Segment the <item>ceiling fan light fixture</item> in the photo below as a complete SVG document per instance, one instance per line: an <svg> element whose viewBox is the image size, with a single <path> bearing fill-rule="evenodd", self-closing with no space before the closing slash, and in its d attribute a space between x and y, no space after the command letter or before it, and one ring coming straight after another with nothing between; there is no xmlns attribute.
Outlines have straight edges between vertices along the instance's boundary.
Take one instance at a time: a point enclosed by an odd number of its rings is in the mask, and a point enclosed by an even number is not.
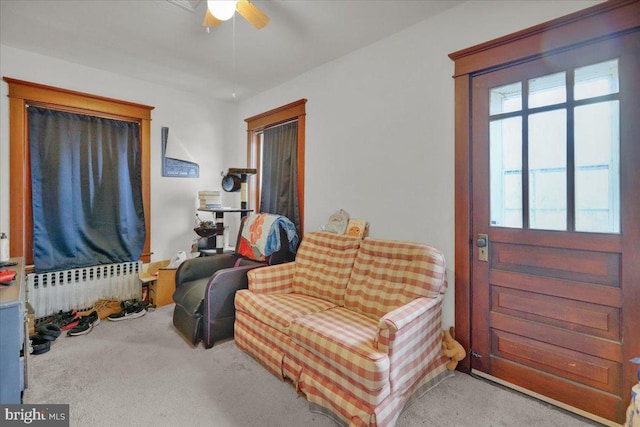
<svg viewBox="0 0 640 427"><path fill-rule="evenodd" d="M223 21L228 20L233 16L236 10L236 6L237 0L207 0L207 5L208 9L214 17L218 19Z"/></svg>

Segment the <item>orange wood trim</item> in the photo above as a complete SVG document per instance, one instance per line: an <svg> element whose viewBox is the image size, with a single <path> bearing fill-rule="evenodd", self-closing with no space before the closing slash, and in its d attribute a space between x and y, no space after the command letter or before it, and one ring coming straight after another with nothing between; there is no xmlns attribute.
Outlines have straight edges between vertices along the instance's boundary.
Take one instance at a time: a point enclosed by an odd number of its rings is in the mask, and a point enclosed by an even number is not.
<svg viewBox="0 0 640 427"><path fill-rule="evenodd" d="M620 189L622 195L626 194L626 201L621 208L621 217L624 228L620 231L624 237L622 265L625 271L620 285L623 291L622 308L624 315L622 320L623 354L630 357L640 357L640 335L639 331L640 319L640 289L638 279L640 275L640 222L637 215L640 210L640 200L637 196L637 189L640 182L640 169L637 164L640 157L640 145L637 137L640 133L640 123L637 119L640 115L640 105L637 100L640 93L640 80L637 73L630 72L623 79L630 84L625 89L622 102L629 107L627 125L620 129L620 138L626 145L620 148L626 153L620 160L621 181L624 185ZM624 363L622 388L627 391L625 402L620 419L624 420L624 410L630 399L631 389L637 382L637 370L638 366L631 363ZM636 59L640 55L636 49Z"/></svg>
<svg viewBox="0 0 640 427"><path fill-rule="evenodd" d="M456 130L455 137L455 261L455 317L456 339L470 354L471 344L470 338L471 324L471 297L470 292L471 280L471 207L470 194L471 166L470 127L470 105L469 92L470 78L467 74L456 78L455 83L455 126ZM471 370L470 357L467 357L458 363L457 369L468 374Z"/></svg>
<svg viewBox="0 0 640 427"><path fill-rule="evenodd" d="M87 115L88 111L83 109L68 106L64 106L42 102L33 101L29 101L26 107L39 107L62 112L74 114L80 114ZM91 110L91 116L103 118L128 122L139 123L141 118L136 118L128 116L124 116L98 111Z"/></svg>
<svg viewBox="0 0 640 427"><path fill-rule="evenodd" d="M305 115L305 105L308 99L301 99L291 103L245 119L248 125L248 130L261 130L267 127L290 120L302 115Z"/></svg>
<svg viewBox="0 0 640 427"><path fill-rule="evenodd" d="M298 131L297 154L298 176L297 176L300 222L300 232L301 236L304 236L304 213L305 199L304 195L305 191L305 155L305 135L306 115L303 114L298 117Z"/></svg>
<svg viewBox="0 0 640 427"><path fill-rule="evenodd" d="M9 102L10 108L10 145L9 149L10 187L10 201L9 205L10 217L9 231L10 243L10 253L12 257L23 257L30 252L31 245L27 245L27 237L23 231L32 230L31 221L27 207L31 205L30 200L30 181L27 177L27 166L29 162L27 146L22 142L27 140L26 113L25 101L21 99L10 98ZM28 263L32 262L32 258L24 260ZM29 242L31 232L28 231Z"/></svg>
<svg viewBox="0 0 640 427"><path fill-rule="evenodd" d="M260 137L257 131L247 131L247 167L256 169L257 173L248 177L248 200L251 202L250 207L256 211L259 209L260 190L259 171L257 165L260 165L260 151L261 153L260 144Z"/></svg>
<svg viewBox="0 0 640 427"><path fill-rule="evenodd" d="M640 26L640 9L638 0L612 0L493 40L451 53L449 57L455 61L455 76L466 74L493 67L499 64L507 64L545 55L562 48L604 38L612 37L621 32Z"/></svg>
<svg viewBox="0 0 640 427"><path fill-rule="evenodd" d="M134 103L60 88L19 80L7 77L2 77L9 85L9 92L8 96L11 98L19 98L30 101L53 104L60 107L69 107L78 109L86 114L90 111L102 113L112 114L117 116L141 119L151 119L151 111L154 107Z"/></svg>
<svg viewBox="0 0 640 427"><path fill-rule="evenodd" d="M28 268L32 268L33 260L32 237L33 228L31 204L31 182L28 137L27 106L31 104L65 111L124 120L140 122L140 139L142 154L142 182L146 229L146 238L141 260L147 263L150 259L150 216L151 212L150 197L150 129L151 111L154 107L104 97L15 79L3 76L9 87L8 93L10 109L10 196L10 223L9 227L11 256L24 257Z"/></svg>
<svg viewBox="0 0 640 427"><path fill-rule="evenodd" d="M141 259L145 263L149 263L151 260L151 251L150 247L151 239L151 206L150 195L151 191L150 172L150 150L150 119L142 119L140 128L141 134L141 151L142 183L143 201L145 222L146 236Z"/></svg>
<svg viewBox="0 0 640 427"><path fill-rule="evenodd" d="M255 210L259 209L260 186L258 177L260 173L258 165L260 164L260 140L259 133L266 128L288 121L298 119L298 134L297 149L298 175L297 179L300 216L301 235L304 235L304 198L305 176L305 136L306 114L306 105L307 99L301 99L246 119L247 125L247 166L251 168L256 168L258 173L250 178L249 197L253 204L252 208Z"/></svg>

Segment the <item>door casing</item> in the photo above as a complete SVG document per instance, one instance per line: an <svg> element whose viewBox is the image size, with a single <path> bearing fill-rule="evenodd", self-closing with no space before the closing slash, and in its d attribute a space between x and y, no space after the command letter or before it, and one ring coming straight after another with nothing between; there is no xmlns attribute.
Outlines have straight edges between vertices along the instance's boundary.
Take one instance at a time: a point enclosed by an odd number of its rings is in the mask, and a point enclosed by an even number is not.
<svg viewBox="0 0 640 427"><path fill-rule="evenodd" d="M471 290L473 242L472 227L472 169L471 90L472 76L480 71L512 65L535 58L539 58L598 40L613 38L625 32L640 31L640 2L636 0L621 0L607 2L522 31L450 54L450 58L455 61L455 199L456 207L455 230L455 306L456 338L468 350L472 349L471 335L472 321L472 294ZM640 289L626 296L622 304L625 315L623 330L626 352L640 351L640 338L634 338L633 325L640 325ZM624 387L628 390L629 396L635 373L633 365L627 364L623 373ZM629 246L625 262L629 265L640 265L640 249ZM471 373L470 357L458 363L458 370ZM633 158L638 158L640 150L636 147ZM635 226L635 232L640 242L640 230ZM639 83L631 89L638 93ZM635 180L640 179L640 174L636 172ZM640 335L636 329L635 336Z"/></svg>

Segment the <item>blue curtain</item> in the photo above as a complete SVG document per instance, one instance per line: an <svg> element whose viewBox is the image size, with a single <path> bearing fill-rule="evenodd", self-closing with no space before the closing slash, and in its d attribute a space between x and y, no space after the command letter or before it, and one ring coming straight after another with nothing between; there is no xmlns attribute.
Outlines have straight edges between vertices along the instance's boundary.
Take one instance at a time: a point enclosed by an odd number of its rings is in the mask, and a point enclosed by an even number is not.
<svg viewBox="0 0 640 427"><path fill-rule="evenodd" d="M300 236L300 222L297 178L298 174L297 159L297 137L298 133L297 120L283 125L278 125L264 130L263 135L261 169L261 201L260 212L282 215L286 217L295 224L297 231Z"/></svg>
<svg viewBox="0 0 640 427"><path fill-rule="evenodd" d="M86 266L139 260L146 237L142 191L141 154L139 124L51 110L29 106L28 114L32 185L34 267L38 273Z"/></svg>

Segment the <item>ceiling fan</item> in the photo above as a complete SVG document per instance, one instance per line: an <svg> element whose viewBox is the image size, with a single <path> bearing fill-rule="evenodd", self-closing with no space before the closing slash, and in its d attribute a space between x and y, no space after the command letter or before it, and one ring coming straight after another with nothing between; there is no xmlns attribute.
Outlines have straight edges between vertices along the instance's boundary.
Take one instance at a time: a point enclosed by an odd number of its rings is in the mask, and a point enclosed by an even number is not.
<svg viewBox="0 0 640 427"><path fill-rule="evenodd" d="M220 24L224 21L230 19L237 12L257 29L265 27L269 21L269 17L263 13L260 9L248 0L207 0L207 9L203 24L207 29Z"/></svg>

